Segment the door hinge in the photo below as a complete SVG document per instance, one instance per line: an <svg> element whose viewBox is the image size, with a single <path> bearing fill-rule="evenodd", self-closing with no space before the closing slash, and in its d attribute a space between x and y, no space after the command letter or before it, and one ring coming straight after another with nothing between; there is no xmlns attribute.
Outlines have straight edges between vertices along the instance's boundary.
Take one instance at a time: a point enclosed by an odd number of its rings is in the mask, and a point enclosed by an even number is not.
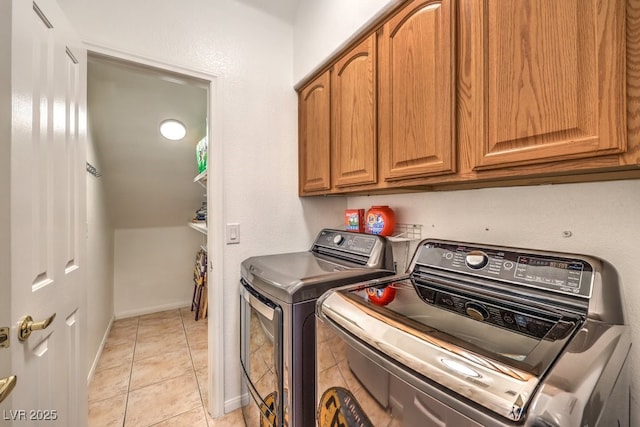
<svg viewBox="0 0 640 427"><path fill-rule="evenodd" d="M10 345L10 328L8 327L0 327L0 348L8 348Z"/></svg>

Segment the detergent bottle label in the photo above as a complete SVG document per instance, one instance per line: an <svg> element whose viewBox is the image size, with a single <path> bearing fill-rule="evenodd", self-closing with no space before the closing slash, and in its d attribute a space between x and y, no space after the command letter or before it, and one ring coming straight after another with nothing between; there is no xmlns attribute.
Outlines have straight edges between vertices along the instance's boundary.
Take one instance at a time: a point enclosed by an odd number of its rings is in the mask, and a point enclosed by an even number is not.
<svg viewBox="0 0 640 427"><path fill-rule="evenodd" d="M374 234L380 234L385 226L385 221L383 215L376 213L369 213L367 217L367 222L369 233Z"/></svg>

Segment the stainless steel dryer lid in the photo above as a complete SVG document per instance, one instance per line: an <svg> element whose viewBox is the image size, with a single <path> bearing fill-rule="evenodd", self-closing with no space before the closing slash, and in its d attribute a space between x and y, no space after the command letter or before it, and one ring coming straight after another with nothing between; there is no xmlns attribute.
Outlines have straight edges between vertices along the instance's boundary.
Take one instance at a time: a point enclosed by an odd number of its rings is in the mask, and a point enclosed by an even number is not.
<svg viewBox="0 0 640 427"><path fill-rule="evenodd" d="M284 303L296 303L316 299L326 291L334 287L377 278L393 274L393 258L391 246L387 239L381 236L334 229L323 229L319 233L309 251L251 257L242 262L241 271L243 280L264 294Z"/></svg>
<svg viewBox="0 0 640 427"><path fill-rule="evenodd" d="M388 275L393 272L384 269L365 267L343 261L339 263L331 261L328 257L308 251L251 257L242 262L241 267L242 278L259 291L284 303L294 303L316 299L326 291L334 287L376 278Z"/></svg>

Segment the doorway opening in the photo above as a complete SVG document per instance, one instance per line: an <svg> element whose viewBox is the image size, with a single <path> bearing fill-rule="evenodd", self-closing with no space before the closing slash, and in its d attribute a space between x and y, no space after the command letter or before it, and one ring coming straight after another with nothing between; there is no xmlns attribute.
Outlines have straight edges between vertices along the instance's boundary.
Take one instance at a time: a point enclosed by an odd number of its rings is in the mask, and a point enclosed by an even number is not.
<svg viewBox="0 0 640 427"><path fill-rule="evenodd" d="M111 265L111 273L88 290L88 311L96 310L94 322L89 322L89 353L100 354L105 340L97 335L101 326L104 330L105 317L119 319L189 306L193 295L193 262L200 247L207 247L209 260L221 259L222 249L216 224L222 224L221 157L221 149L216 133L215 76L97 47L90 47L88 57L88 132L87 169L94 172L88 179L88 261L93 272L104 272ZM216 306L221 287L209 286L209 317L198 321L208 323L206 362L207 374L208 410L214 418L223 415L223 373L222 308ZM205 138L210 142L206 184L201 186L195 180L199 173L195 146ZM170 140L160 135L160 124L167 120L176 120L185 125L185 137L179 140ZM204 203L207 207L208 232L201 234L187 226L196 215L201 215ZM209 283L221 283L222 270L209 271ZM104 304L105 295L109 300L109 285L111 289L110 303Z"/></svg>

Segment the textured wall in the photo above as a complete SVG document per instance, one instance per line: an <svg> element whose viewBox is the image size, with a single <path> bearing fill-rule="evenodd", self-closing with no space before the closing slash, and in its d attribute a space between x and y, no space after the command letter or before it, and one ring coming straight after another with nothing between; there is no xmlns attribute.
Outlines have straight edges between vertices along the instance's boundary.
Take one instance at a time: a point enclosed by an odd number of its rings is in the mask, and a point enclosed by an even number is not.
<svg viewBox="0 0 640 427"><path fill-rule="evenodd" d="M223 183L223 218L209 218L219 224L238 221L241 225L241 241L239 245L226 246L220 241L214 243L222 246L222 259L213 260L215 271L222 270L223 282L211 286L223 286L223 302L210 302L210 307L218 303L223 311L224 329L213 333L224 334L224 348L214 348L225 357L225 371L212 374L225 376L225 398L228 410L238 404L241 390L238 339L238 285L241 261L249 256L308 248L317 231L323 226L341 224L343 210L346 206L346 198L298 199L297 194L297 101L293 86L293 28L291 24L235 1L188 0L181 2L165 0L117 0L111 1L59 0L83 40L105 47L218 76L216 80L219 111L215 111L219 119L213 140L222 145L222 170L212 171Z"/></svg>
<svg viewBox="0 0 640 427"><path fill-rule="evenodd" d="M113 253L114 249L113 243L114 233L106 207L106 198L103 180L87 173L86 177L87 181L87 258L87 332L87 368L91 369L97 361L96 356L114 313ZM100 163L95 151L95 147L90 135L87 145L87 161L101 171Z"/></svg>
<svg viewBox="0 0 640 427"><path fill-rule="evenodd" d="M337 50L358 30L387 9L400 3L404 0L352 0L347 2L339 0L300 0L294 25L294 81L298 82L322 63L328 57Z"/></svg>
<svg viewBox="0 0 640 427"><path fill-rule="evenodd" d="M115 229L114 248L114 310L117 318L126 317L181 307L190 305L193 289L193 271L195 257L202 243L203 235L186 226L136 229Z"/></svg>

